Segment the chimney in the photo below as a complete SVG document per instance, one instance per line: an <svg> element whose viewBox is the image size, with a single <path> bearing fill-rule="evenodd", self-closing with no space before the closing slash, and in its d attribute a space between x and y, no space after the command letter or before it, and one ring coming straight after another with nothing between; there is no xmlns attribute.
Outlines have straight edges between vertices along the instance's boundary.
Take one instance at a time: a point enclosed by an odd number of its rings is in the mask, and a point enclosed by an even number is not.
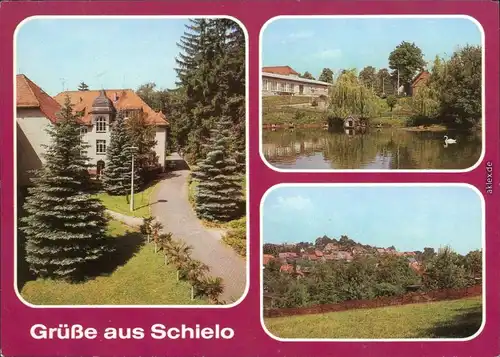
<svg viewBox="0 0 500 357"><path fill-rule="evenodd" d="M118 92L115 92L114 95L114 102L117 102L119 98Z"/></svg>

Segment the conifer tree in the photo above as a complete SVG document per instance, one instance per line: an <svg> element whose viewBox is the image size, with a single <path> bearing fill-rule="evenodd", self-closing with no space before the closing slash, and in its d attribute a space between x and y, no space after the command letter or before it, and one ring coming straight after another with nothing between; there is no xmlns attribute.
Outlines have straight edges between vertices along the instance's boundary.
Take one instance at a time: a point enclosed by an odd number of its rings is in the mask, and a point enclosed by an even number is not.
<svg viewBox="0 0 500 357"><path fill-rule="evenodd" d="M79 84L78 89L80 91L88 91L89 89L88 85L84 82L83 81Z"/></svg>
<svg viewBox="0 0 500 357"><path fill-rule="evenodd" d="M195 211L200 218L212 221L228 221L240 217L242 212L242 196L240 182L240 177L237 172L237 164L230 154L229 149L231 133L230 129L232 124L229 118L223 117L215 130L212 131L213 135L207 146L210 150L205 159L199 162L197 168L193 173L193 177L199 181L198 188L195 197Z"/></svg>
<svg viewBox="0 0 500 357"><path fill-rule="evenodd" d="M125 120L126 131L132 145L137 148L135 151L136 163L138 167L138 172L141 177L142 183L148 182L148 168L155 167L158 165L158 157L154 149L157 143L155 136L156 127L146 122L146 115L142 112L133 114Z"/></svg>
<svg viewBox="0 0 500 357"><path fill-rule="evenodd" d="M112 195L126 195L130 193L131 186L132 166L132 150L131 140L128 134L124 119L120 113L116 119L112 127L110 143L107 153L106 169L103 176L103 186L105 191ZM138 173L140 168L137 161L138 155L134 155L134 189L136 193L141 185L141 178Z"/></svg>
<svg viewBox="0 0 500 357"><path fill-rule="evenodd" d="M45 154L45 162L32 179L34 185L29 190L29 194L24 205L26 216L21 222L21 229L26 237L26 259L32 272L41 277L60 278L73 280L83 278L88 263L95 262L110 249L105 240L105 233L107 226L104 207L98 199L92 197L86 190L89 186L88 159L81 152L87 147L81 143L80 126L75 115L70 101L67 97L59 116L59 120L49 131L52 141Z"/></svg>
<svg viewBox="0 0 500 357"><path fill-rule="evenodd" d="M226 19L195 19L187 26L187 30L178 44L183 52L177 57L179 85L183 94L182 98L178 103L180 116L172 121L172 134L178 147L188 154L189 161L196 162L207 155L207 143L210 139L211 131L222 116L227 116L233 123L231 130L232 143L231 151L235 156L238 151L240 157L244 153L245 141L245 38L242 30L234 21Z"/></svg>

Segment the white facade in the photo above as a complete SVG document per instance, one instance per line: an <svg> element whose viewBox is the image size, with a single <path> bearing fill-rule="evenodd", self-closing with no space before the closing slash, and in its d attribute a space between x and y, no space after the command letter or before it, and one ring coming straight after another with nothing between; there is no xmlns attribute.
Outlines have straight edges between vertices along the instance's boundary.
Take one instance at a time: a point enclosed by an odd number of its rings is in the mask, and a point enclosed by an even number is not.
<svg viewBox="0 0 500 357"><path fill-rule="evenodd" d="M22 185L30 184L28 171L40 168L44 161L43 156L46 146L50 145L50 136L46 130L53 125L38 108L17 108L17 161L18 183ZM101 124L98 131L98 124L82 126L81 134L82 140L87 145L86 154L89 159L89 163L96 168L99 161L106 162L106 151L110 144L111 138L111 130L108 117L104 115L105 119L105 129ZM154 150L159 159L159 164L164 168L165 158L167 127L161 126L156 127L155 138L157 142Z"/></svg>
<svg viewBox="0 0 500 357"><path fill-rule="evenodd" d="M329 83L301 78L295 75L280 75L269 73L262 73L262 95L266 96L273 95L285 94L309 96L312 97L327 96L329 88L332 85Z"/></svg>
<svg viewBox="0 0 500 357"><path fill-rule="evenodd" d="M45 146L50 144L50 137L47 131L52 125L49 119L41 112L39 108L17 108L16 112L17 120L16 130L17 142L17 180L20 185L25 185L30 183L30 170L40 169L44 161L43 153L45 152Z"/></svg>

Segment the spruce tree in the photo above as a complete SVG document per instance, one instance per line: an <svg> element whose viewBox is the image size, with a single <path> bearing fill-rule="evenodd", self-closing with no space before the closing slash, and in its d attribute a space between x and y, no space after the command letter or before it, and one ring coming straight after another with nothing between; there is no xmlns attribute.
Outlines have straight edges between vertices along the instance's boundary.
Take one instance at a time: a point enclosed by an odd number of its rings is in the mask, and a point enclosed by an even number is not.
<svg viewBox="0 0 500 357"><path fill-rule="evenodd" d="M107 224L104 207L98 199L92 197L86 190L89 186L88 159L81 152L87 147L81 143L80 126L75 115L70 101L67 97L59 116L58 121L49 131L52 141L45 154L45 163L36 173L24 207L26 215L21 222L21 229L26 237L26 259L32 272L41 277L70 279L70 280L83 278L89 263L97 261L110 249L105 239Z"/></svg>
<svg viewBox="0 0 500 357"><path fill-rule="evenodd" d="M177 106L183 110L176 111L180 115L172 120L172 131L177 147L188 154L190 161L195 162L206 156L208 152L206 143L210 140L211 131L222 116L227 116L233 123L231 130L231 151L235 156L239 152L240 170L242 166L245 144L245 38L242 30L234 21L226 19L195 19L187 26L187 30L178 44L182 51L177 60L178 85L182 90L183 95Z"/></svg>
<svg viewBox="0 0 500 357"><path fill-rule="evenodd" d="M105 191L112 195L126 195L130 193L131 187L132 165L132 149L131 140L128 134L124 119L120 113L114 122L111 133L110 144L107 151L106 169L103 175L103 186ZM137 159L138 157L137 152L134 152L134 189L137 193L141 185L141 178L138 173L140 168Z"/></svg>
<svg viewBox="0 0 500 357"><path fill-rule="evenodd" d="M212 131L213 135L207 146L210 150L205 159L199 162L197 168L193 173L193 177L199 181L198 188L195 197L195 211L200 218L212 221L229 221L240 217L242 213L242 195L237 165L229 150L232 123L229 117L222 117L216 129Z"/></svg>
<svg viewBox="0 0 500 357"><path fill-rule="evenodd" d="M88 85L84 82L83 81L79 84L78 89L80 91L88 91L89 89Z"/></svg>

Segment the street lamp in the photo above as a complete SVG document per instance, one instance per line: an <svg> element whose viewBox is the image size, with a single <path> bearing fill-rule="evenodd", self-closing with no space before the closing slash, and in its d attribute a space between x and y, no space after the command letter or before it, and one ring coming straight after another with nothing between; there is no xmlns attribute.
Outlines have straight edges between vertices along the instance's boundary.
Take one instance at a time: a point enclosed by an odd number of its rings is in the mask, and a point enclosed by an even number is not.
<svg viewBox="0 0 500 357"><path fill-rule="evenodd" d="M135 147L130 147L131 153L131 161L132 159L131 168L131 192L130 207L130 211L133 212L134 210L134 166L134 152L139 148Z"/></svg>

